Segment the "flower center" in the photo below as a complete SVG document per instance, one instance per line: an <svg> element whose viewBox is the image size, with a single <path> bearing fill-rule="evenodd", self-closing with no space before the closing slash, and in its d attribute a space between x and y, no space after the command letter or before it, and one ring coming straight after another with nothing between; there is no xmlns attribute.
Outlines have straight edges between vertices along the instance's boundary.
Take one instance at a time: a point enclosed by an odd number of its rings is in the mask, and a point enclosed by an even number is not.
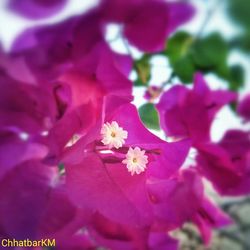
<svg viewBox="0 0 250 250"><path fill-rule="evenodd" d="M133 163L137 163L137 159L135 158L133 158Z"/></svg>
<svg viewBox="0 0 250 250"><path fill-rule="evenodd" d="M116 133L114 132L112 132L111 135L111 137L115 138L116 137Z"/></svg>

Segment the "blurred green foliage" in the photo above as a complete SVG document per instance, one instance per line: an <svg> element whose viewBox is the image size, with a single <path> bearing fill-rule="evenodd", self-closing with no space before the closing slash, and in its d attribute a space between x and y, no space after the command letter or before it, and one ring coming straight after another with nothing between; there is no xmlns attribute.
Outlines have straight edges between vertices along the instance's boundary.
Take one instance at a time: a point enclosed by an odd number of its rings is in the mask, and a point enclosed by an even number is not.
<svg viewBox="0 0 250 250"><path fill-rule="evenodd" d="M134 81L135 86L147 86L151 76L151 69L150 62L151 56L147 54L144 54L140 59L136 60L135 60L134 64L134 68L137 74L137 78L135 82Z"/></svg>
<svg viewBox="0 0 250 250"><path fill-rule="evenodd" d="M167 47L164 52L164 54L168 57L170 64L173 68L174 73L179 77L182 82L187 83L191 82L193 77L193 73L195 72L195 67L193 59L191 54L191 50L190 49L193 43L193 39L194 39L191 35L186 32L177 32L173 37L169 39L167 43Z"/></svg>
<svg viewBox="0 0 250 250"><path fill-rule="evenodd" d="M219 33L215 32L211 33L204 37L195 37L188 33L183 31L178 32L168 40L165 51L162 53L167 56L175 74L177 75L184 84L192 83L194 73L197 71L201 71L205 74L211 72L215 74L228 82L229 88L233 90L238 90L242 85L244 81L244 72L243 68L239 65L235 65L231 66L228 65L228 57L230 52L230 48L228 43Z"/></svg>
<svg viewBox="0 0 250 250"><path fill-rule="evenodd" d="M229 18L234 22L240 27L241 33L237 36L232 39L231 44L233 48L237 48L241 50L245 53L245 52L250 53L250 1L248 0L227 0L227 10Z"/></svg>
<svg viewBox="0 0 250 250"><path fill-rule="evenodd" d="M244 28L249 30L250 28L250 1L248 0L227 0L228 2L228 12L233 21L240 25Z"/></svg>
<svg viewBox="0 0 250 250"><path fill-rule="evenodd" d="M233 38L230 43L231 47L234 48L240 49L243 53L250 53L250 30L246 30L246 31L239 35Z"/></svg>
<svg viewBox="0 0 250 250"><path fill-rule="evenodd" d="M200 32L197 36L184 31L178 31L166 41L166 46L164 50L159 53L168 59L172 71L171 80L176 77L184 84L192 84L195 72L199 71L204 74L211 73L224 80L228 85L228 89L236 91L243 87L245 78L245 70L243 66L239 64L230 65L229 58L232 52L235 48L239 50L243 53L250 53L250 0L226 0L225 3L226 9L229 19L239 26L239 32L234 37L228 40L223 37L219 32L213 32L203 36ZM143 86L148 88L151 77L151 65L150 61L155 54L145 54L139 59L134 61L134 69L137 75L137 79L134 83L135 86ZM159 129L159 123L157 111L152 103L147 103L140 107L139 111L141 119L148 128L153 129ZM231 108L235 111L236 103L231 104Z"/></svg>
<svg viewBox="0 0 250 250"><path fill-rule="evenodd" d="M159 130L159 121L158 114L155 108L154 104L151 103L147 103L147 104L142 105L139 109L140 118L147 128L157 130Z"/></svg>

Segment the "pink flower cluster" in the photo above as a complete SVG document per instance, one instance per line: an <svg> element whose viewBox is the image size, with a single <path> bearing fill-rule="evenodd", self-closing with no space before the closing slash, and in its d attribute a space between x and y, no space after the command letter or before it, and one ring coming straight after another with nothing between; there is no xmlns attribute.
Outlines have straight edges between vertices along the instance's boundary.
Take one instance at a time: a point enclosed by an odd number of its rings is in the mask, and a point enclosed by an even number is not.
<svg viewBox="0 0 250 250"><path fill-rule="evenodd" d="M0 135L0 237L21 240L28 238L32 240L47 238L56 239L56 249L63 250L94 249L101 247L120 250L125 249L175 250L178 246L178 241L170 236L171 231L182 227L185 222L192 222L198 227L205 242L210 242L211 230L231 223L231 219L218 208L205 194L202 178L206 177L221 194L238 195L249 193L250 187L250 133L236 130L228 131L220 142L212 143L210 136L210 128L215 115L222 106L236 100L237 96L229 91L211 91L199 73L195 77L193 90L178 84L165 92L156 106L159 112L161 126L167 136L175 137L174 142L167 142L157 137L143 126L136 108L132 103L132 83L128 77L132 68L132 60L129 56L115 53L104 39L107 24L114 23L121 25L123 38L143 52L157 52L164 48L167 37L179 26L191 18L194 12L192 7L185 3L168 2L161 0L102 0L98 6L84 14L73 17L57 24L37 27L27 30L17 38L10 52L0 51ZM30 18L48 16L62 8L66 1L10 0L9 9ZM181 169L191 146L197 149L196 165ZM248 96L239 106L238 113L249 122L249 100Z"/></svg>

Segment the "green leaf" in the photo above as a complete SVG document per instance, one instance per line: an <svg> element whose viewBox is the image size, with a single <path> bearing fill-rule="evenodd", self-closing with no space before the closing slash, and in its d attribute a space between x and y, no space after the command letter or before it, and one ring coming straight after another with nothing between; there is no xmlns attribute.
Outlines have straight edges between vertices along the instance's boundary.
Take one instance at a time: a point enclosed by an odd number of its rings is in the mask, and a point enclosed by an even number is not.
<svg viewBox="0 0 250 250"><path fill-rule="evenodd" d="M236 48L241 50L243 52L250 53L250 30L248 31L243 34L236 37L230 41L230 44L232 48Z"/></svg>
<svg viewBox="0 0 250 250"><path fill-rule="evenodd" d="M192 81L195 70L193 59L191 58L190 49L192 47L193 41L193 37L189 34L186 32L182 31L178 32L172 37L168 40L166 48L164 52L165 55L167 55L170 63L173 68L174 74L178 76L183 83L191 83Z"/></svg>
<svg viewBox="0 0 250 250"><path fill-rule="evenodd" d="M191 83L193 79L193 76L196 70L192 59L191 56L186 56L184 57L179 59L173 66L174 71L177 76L178 74L178 76L183 83Z"/></svg>
<svg viewBox="0 0 250 250"><path fill-rule="evenodd" d="M228 53L228 47L226 41L222 38L220 34L216 33L212 33L206 37L196 41L193 46L192 51L193 59L198 68L202 68L206 69L210 68L214 68L218 65L223 64L226 62Z"/></svg>
<svg viewBox="0 0 250 250"><path fill-rule="evenodd" d="M235 100L233 103L232 101L229 105L230 109L235 113L237 112L237 103Z"/></svg>
<svg viewBox="0 0 250 250"><path fill-rule="evenodd" d="M229 84L230 89L236 91L243 86L244 82L244 72L245 74L243 67L240 65L235 65L230 67L230 86Z"/></svg>
<svg viewBox="0 0 250 250"><path fill-rule="evenodd" d="M249 29L250 27L250 4L249 0L228 0L228 11L229 15L232 19L232 20L241 25L247 29Z"/></svg>
<svg viewBox="0 0 250 250"><path fill-rule="evenodd" d="M237 65L230 66L230 67L226 65L222 65L218 68L216 69L215 73L220 77L227 81L228 85L229 85L229 89L234 90L232 91L237 91L243 86L245 78L245 73L244 68L240 65L237 64Z"/></svg>
<svg viewBox="0 0 250 250"><path fill-rule="evenodd" d="M140 59L135 61L134 64L134 68L137 74L137 78L135 82L134 81L135 86L147 86L151 76L151 69L150 62L151 56L147 54L145 54Z"/></svg>
<svg viewBox="0 0 250 250"><path fill-rule="evenodd" d="M193 41L193 37L189 34L187 32L181 31L179 32L178 32L172 37L168 40L165 51L164 52L168 57L170 62L172 65L176 63L180 59L186 56Z"/></svg>
<svg viewBox="0 0 250 250"><path fill-rule="evenodd" d="M219 65L214 69L213 68L213 73L214 73L221 78L227 80L230 78L230 71L228 65L225 63L223 63Z"/></svg>
<svg viewBox="0 0 250 250"><path fill-rule="evenodd" d="M200 38L194 38L186 32L177 32L174 36L169 39L166 50L165 49L164 54L168 56L171 67L172 66L174 74L178 76L183 83L192 83L194 72L199 71L206 73L211 72L224 79L228 82L230 89L234 90L238 90L242 86L244 79L244 71L241 66L237 66L229 67L228 62L228 56L230 51L228 42L217 32L212 33L204 37Z"/></svg>
<svg viewBox="0 0 250 250"><path fill-rule="evenodd" d="M140 117L143 123L150 129L159 130L159 119L158 114L155 108L154 104L150 103L149 103L142 105L139 109L139 111Z"/></svg>

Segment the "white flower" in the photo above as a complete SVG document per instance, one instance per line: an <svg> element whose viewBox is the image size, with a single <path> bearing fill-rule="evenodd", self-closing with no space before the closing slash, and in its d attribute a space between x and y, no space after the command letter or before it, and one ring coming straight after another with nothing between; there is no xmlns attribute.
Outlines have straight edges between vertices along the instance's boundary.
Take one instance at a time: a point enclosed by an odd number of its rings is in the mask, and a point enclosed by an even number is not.
<svg viewBox="0 0 250 250"><path fill-rule="evenodd" d="M123 128L121 127L119 127L118 123L115 121L110 122L112 123L106 122L108 123L103 124L101 131L102 138L102 142L103 144L108 146L110 150L113 146L114 147L117 149L121 147L122 147L125 142L125 139L127 139L128 135L127 131L123 130Z"/></svg>
<svg viewBox="0 0 250 250"><path fill-rule="evenodd" d="M145 155L145 150L141 150L139 147L135 147L134 149L130 147L126 155L126 159L121 162L127 165L127 168L130 173L131 171L131 175L134 175L134 173L139 174L145 170L146 169L146 165L148 162L148 157L149 156Z"/></svg>

